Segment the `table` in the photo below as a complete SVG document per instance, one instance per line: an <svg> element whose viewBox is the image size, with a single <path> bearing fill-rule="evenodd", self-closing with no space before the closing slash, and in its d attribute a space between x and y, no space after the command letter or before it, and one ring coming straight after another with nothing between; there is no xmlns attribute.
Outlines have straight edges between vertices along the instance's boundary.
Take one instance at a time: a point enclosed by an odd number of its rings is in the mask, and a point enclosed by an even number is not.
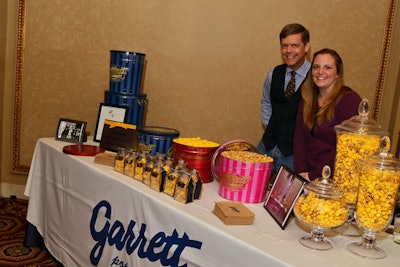
<svg viewBox="0 0 400 267"><path fill-rule="evenodd" d="M29 198L27 220L36 227L50 253L66 266L188 266L230 267L235 266L341 266L400 266L400 245L393 243L391 234L383 233L378 234L378 245L387 252L388 256L381 260L370 260L359 257L347 251L346 244L361 238L349 238L329 233L327 238L333 242L333 249L326 251L312 250L301 245L298 241L301 236L308 235L308 231L293 218L283 231L264 209L262 203L245 205L256 214L255 222L251 225L241 226L227 226L212 213L216 201L225 201L218 194L218 181L204 184L201 199L189 204L182 204L166 194L157 192L142 183L122 174L115 172L112 167L95 164L93 157L67 155L62 152L62 147L69 144L50 138L41 138L37 142L26 187L25 193Z"/></svg>

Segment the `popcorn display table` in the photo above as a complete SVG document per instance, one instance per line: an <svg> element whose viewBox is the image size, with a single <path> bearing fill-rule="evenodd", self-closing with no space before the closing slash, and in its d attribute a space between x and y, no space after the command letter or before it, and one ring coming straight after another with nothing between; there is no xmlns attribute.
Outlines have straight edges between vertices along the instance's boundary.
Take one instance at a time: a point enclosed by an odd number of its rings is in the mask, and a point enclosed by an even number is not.
<svg viewBox="0 0 400 267"><path fill-rule="evenodd" d="M400 245L393 243L391 235L384 233L378 234L378 245L387 252L388 256L382 260L368 260L357 256L348 251L346 247L349 242L361 240L358 238L349 238L330 233L326 236L334 245L333 249L326 251L315 251L302 246L298 240L309 232L293 218L283 231L263 207L262 203L245 205L256 214L253 225L240 226L224 225L212 212L216 201L225 201L218 194L218 181L204 184L201 199L185 205L162 193L156 192L140 182L116 172L110 167L94 163L94 157L67 155L62 152L62 148L69 144L49 138L42 138L37 142L26 187L25 193L29 198L27 220L36 227L50 253L67 267L80 266L208 266L212 267L237 266L336 266L396 266L400 266Z"/></svg>

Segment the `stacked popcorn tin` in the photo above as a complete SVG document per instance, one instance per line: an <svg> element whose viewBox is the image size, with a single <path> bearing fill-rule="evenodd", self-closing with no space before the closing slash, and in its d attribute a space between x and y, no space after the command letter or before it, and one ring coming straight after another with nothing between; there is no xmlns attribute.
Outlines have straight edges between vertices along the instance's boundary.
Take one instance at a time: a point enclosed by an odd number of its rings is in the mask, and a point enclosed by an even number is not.
<svg viewBox="0 0 400 267"><path fill-rule="evenodd" d="M145 54L135 52L111 50L110 53L110 90L105 92L105 103L108 104L128 107L127 119L126 123L133 124L139 126L144 125L144 117L147 104L146 95L141 93L144 66L145 58Z"/></svg>

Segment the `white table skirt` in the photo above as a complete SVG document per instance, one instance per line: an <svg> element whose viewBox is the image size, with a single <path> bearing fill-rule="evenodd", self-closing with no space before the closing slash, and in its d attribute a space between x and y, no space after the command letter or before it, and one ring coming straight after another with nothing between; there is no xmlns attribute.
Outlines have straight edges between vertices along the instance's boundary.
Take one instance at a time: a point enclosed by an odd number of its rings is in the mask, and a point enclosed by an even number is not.
<svg viewBox="0 0 400 267"><path fill-rule="evenodd" d="M299 238L309 233L292 218L285 230L281 229L261 204L244 204L256 214L255 223L247 226L226 226L212 212L215 202L225 200L218 195L218 181L204 184L201 199L185 205L176 201L171 197L153 190L147 186L127 176L115 172L112 167L95 164L93 157L67 155L62 152L63 146L70 144L49 138L43 138L37 141L25 192L29 199L27 220L36 227L43 238L47 248L58 260L68 267L81 266L206 266L214 267L255 266L344 266L400 266L400 246L393 243L391 234L383 233L378 234L378 245L389 255L383 260L367 260L353 254L347 250L346 246L349 242L361 240L358 238L348 238L330 233L327 238L334 244L333 250L319 251L306 248L298 242Z"/></svg>

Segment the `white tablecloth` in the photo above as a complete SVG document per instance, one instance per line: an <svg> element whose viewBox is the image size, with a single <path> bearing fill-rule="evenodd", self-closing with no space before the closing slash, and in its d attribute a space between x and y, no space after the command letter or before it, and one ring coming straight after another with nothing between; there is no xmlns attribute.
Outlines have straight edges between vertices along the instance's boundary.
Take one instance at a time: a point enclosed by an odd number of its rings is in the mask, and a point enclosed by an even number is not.
<svg viewBox="0 0 400 267"><path fill-rule="evenodd" d="M292 218L285 230L281 229L263 207L262 203L245 205L256 214L255 223L247 226L226 226L212 212L215 202L225 200L218 195L218 182L204 184L201 199L185 205L176 201L171 197L153 190L147 186L129 177L115 172L112 167L95 164L93 157L67 155L62 152L62 147L69 144L49 138L43 138L37 141L25 192L29 199L29 204L27 218L30 223L36 226L50 252L67 267L80 266L206 266L214 267L233 266L321 266L325 267L372 266L400 266L400 245L393 243L391 235L384 233L378 234L378 244L388 255L385 259L379 260L364 259L349 252L346 247L349 242L361 240L358 238L349 238L332 234L327 237L334 245L333 249L326 251L313 250L302 246L298 241L299 237L310 234Z"/></svg>

